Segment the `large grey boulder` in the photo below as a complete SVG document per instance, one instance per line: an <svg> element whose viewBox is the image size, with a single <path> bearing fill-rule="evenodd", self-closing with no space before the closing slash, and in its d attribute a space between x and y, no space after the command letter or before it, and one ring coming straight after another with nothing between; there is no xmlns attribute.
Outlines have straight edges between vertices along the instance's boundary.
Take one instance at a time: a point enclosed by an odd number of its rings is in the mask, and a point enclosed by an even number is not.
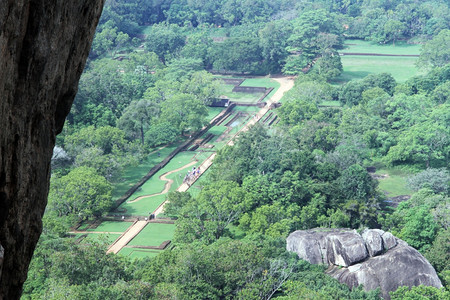
<svg viewBox="0 0 450 300"><path fill-rule="evenodd" d="M365 291L373 290L379 287L385 299L390 299L389 292L394 291L401 286L410 286L425 285L440 288L442 285L433 267L420 253L405 242L395 237L390 233L375 229L364 231L361 236L355 231L344 229L312 229L314 230L296 231L290 234L287 239L287 250L298 253L299 257L315 264L325 264L329 266L327 273L352 288L363 284Z"/></svg>
<svg viewBox="0 0 450 300"><path fill-rule="evenodd" d="M344 267L347 267L356 263L362 261L368 257L368 253L363 239L356 231L341 231L343 232L332 233L328 234L326 239L327 251L328 264L331 264Z"/></svg>

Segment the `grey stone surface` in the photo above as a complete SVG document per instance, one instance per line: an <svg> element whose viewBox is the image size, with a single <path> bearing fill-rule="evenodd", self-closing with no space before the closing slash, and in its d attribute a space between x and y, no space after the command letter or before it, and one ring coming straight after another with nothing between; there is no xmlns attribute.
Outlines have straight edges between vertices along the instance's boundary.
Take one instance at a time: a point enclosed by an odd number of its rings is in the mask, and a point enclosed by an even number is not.
<svg viewBox="0 0 450 300"><path fill-rule="evenodd" d="M56 0L1 0L0 5L0 242L5 250L0 281L0 299L20 299L23 283L26 279L29 263L42 230L42 218L47 201L50 173L50 163L56 135L61 131L77 90L78 81L84 67L98 20L105 0L80 0L76 1Z"/></svg>
<svg viewBox="0 0 450 300"><path fill-rule="evenodd" d="M290 234L287 239L287 250L295 252L302 258L312 263L326 263L330 266L326 273L352 288L361 285L368 291L380 287L383 298L389 299L389 292L394 291L400 286L416 286L421 285L432 286L440 288L442 285L433 267L420 253L405 242L397 238L390 233L379 230L366 230L361 236L355 231L334 229L334 230L315 229L304 231L296 231ZM318 253L323 253L323 249L327 249L325 259L319 259ZM369 250L364 259L363 247Z"/></svg>
<svg viewBox="0 0 450 300"><path fill-rule="evenodd" d="M378 255L383 251L383 241L381 235L378 231L374 230L365 230L362 234L362 238L363 238L366 245L368 252L371 257Z"/></svg>
<svg viewBox="0 0 450 300"><path fill-rule="evenodd" d="M360 235L355 231L341 231L343 232L332 233L328 234L326 238L327 255L328 259L328 264L331 264L346 267L366 259L368 255L364 241Z"/></svg>

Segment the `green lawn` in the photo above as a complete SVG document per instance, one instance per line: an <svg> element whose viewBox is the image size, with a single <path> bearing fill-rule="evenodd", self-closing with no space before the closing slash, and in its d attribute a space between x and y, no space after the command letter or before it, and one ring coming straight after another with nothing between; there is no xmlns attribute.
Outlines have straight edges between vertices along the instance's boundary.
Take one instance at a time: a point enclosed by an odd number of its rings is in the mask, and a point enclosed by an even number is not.
<svg viewBox="0 0 450 300"><path fill-rule="evenodd" d="M193 161L193 159L196 153L194 152L187 151L185 152L181 152L176 155L165 167L160 170L138 189L129 199L130 200L136 199L137 197L147 195L155 194L161 192L164 188L166 182L159 179L160 176L168 172L179 168ZM185 173L188 169L184 171L179 171Z"/></svg>
<svg viewBox="0 0 450 300"><path fill-rule="evenodd" d="M179 168L195 160L198 160L198 165L208 157L212 154L211 153L199 151L194 152L186 151L178 154L161 170L159 171L153 176L137 191L129 198L129 201L133 200L139 197L159 193L164 189L165 183L166 182L159 179L160 176L168 172ZM144 198L136 202L130 203L126 200L118 209L126 209L125 213L116 212L115 214L137 215L144 216L155 210L161 203L165 201L166 194L155 196ZM193 168L189 167L173 173L167 176L168 179L172 179L174 182L169 191L174 191L181 185L184 177L188 170Z"/></svg>
<svg viewBox="0 0 450 300"><path fill-rule="evenodd" d="M138 201L133 203L129 203L125 202L121 205L119 209L125 209L127 212L116 212L111 214L120 215L126 215L143 216L147 216L157 208L161 203L165 201L167 195L163 194L165 195L160 195L142 199Z"/></svg>
<svg viewBox="0 0 450 300"><path fill-rule="evenodd" d="M98 241L100 240L106 242L107 244L111 244L122 234L110 234L112 233L104 234L98 234L90 233L83 239L81 243L91 241ZM74 238L78 238L84 234L78 234L74 236L76 237Z"/></svg>
<svg viewBox="0 0 450 300"><path fill-rule="evenodd" d="M370 74L377 74L386 72L391 74L398 82L403 82L414 76L422 74L422 73L415 65L418 58L414 57L392 57L370 56L341 56L341 60L343 65L343 73L333 81L341 83L357 79L361 79Z"/></svg>
<svg viewBox="0 0 450 300"><path fill-rule="evenodd" d="M380 169L376 171L376 174L381 175L388 175L388 177L379 180L379 189L386 193L390 197L394 197L402 195L411 195L412 191L406 187L406 179L410 174L400 170L392 169Z"/></svg>
<svg viewBox="0 0 450 300"><path fill-rule="evenodd" d="M208 107L208 113L207 120L210 121L220 113L220 112L225 109L222 107Z"/></svg>
<svg viewBox="0 0 450 300"><path fill-rule="evenodd" d="M238 111L251 113L258 112L261 108L254 106L236 106L234 109L234 111Z"/></svg>
<svg viewBox="0 0 450 300"><path fill-rule="evenodd" d="M241 85L242 86L262 87L270 88L270 87L274 88L270 94L266 97L266 99L270 98L277 90L280 86L280 84L274 80L270 78L265 77L263 78L250 78L245 80Z"/></svg>
<svg viewBox="0 0 450 300"><path fill-rule="evenodd" d="M91 228L86 230L89 231L108 232L123 232L129 227L132 225L132 222L112 221L104 221L96 228Z"/></svg>
<svg viewBox="0 0 450 300"><path fill-rule="evenodd" d="M172 145L151 154L143 161L139 165L135 166L130 166L125 169L122 176L122 180L118 183L114 183L113 198L118 198L122 196L126 191L140 180L144 176L148 173L151 168L160 162L165 158L175 149L180 145L180 143L176 143ZM158 152L161 154L158 157Z"/></svg>
<svg viewBox="0 0 450 300"><path fill-rule="evenodd" d="M133 246L159 246L162 242L173 239L175 228L175 224L148 223L146 227L131 241L130 241L128 245Z"/></svg>
<svg viewBox="0 0 450 300"><path fill-rule="evenodd" d="M120 252L118 253L121 255L127 256L133 258L137 258L154 257L158 255L158 254L162 252L161 250L147 249L127 248L122 248Z"/></svg>
<svg viewBox="0 0 450 300"><path fill-rule="evenodd" d="M338 52L364 53L390 54L405 55L420 55L421 45L414 45L408 44L403 41L396 42L394 47L392 43L386 44L379 44L368 41L358 40L346 40L344 43L344 48Z"/></svg>
<svg viewBox="0 0 450 300"><path fill-rule="evenodd" d="M361 79L370 74L376 74L386 72L391 73L394 78L399 82L403 82L412 77L423 73L414 65L418 61L418 57L400 57L378 56L366 56L346 55L340 57L343 65L344 71L334 82L341 83L356 79ZM397 42L395 46L388 44L383 45L361 40L345 40L344 49L338 52L357 53L394 54L397 55L416 55L420 54L421 45L410 45L403 41Z"/></svg>

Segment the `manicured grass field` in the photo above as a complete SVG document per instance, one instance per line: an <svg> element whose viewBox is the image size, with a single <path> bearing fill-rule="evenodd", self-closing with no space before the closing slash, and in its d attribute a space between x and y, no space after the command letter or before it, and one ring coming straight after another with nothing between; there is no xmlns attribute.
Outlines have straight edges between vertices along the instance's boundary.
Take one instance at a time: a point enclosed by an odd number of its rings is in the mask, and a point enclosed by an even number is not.
<svg viewBox="0 0 450 300"><path fill-rule="evenodd" d="M128 200L132 200L140 196L155 194L160 192L164 189L165 181L160 180L159 177L164 174L168 172L179 168L193 161L194 156L196 152L181 152L174 157L165 167L160 170L138 189ZM184 174L187 170L186 171L182 171Z"/></svg>
<svg viewBox="0 0 450 300"><path fill-rule="evenodd" d="M272 79L265 77L263 78L250 78L245 80L241 85L242 86L262 87L264 87L268 88L272 87L274 88L271 93L267 95L266 99L269 99L277 90L280 86L280 84Z"/></svg>
<svg viewBox="0 0 450 300"><path fill-rule="evenodd" d="M143 199L136 202L130 203L124 202L120 207L120 209L125 209L126 211L125 213L119 212L112 213L118 215L126 215L143 216L147 216L157 208L161 203L165 201L166 195L159 195L148 198Z"/></svg>
<svg viewBox="0 0 450 300"><path fill-rule="evenodd" d="M164 189L166 182L159 179L160 176L168 172L179 168L195 160L198 160L198 165L208 157L212 154L211 153L199 151L194 152L188 151L178 153L163 169L159 171L142 186L140 190L136 191L132 196L119 207L119 210L124 209L127 211L123 213L117 212L114 214L137 215L144 216L155 210L161 203L165 201L166 194L140 199L139 201L130 203L127 201L131 201L139 197L159 193ZM168 175L166 178L174 180L174 182L171 186L169 191L175 191L182 183L182 181L188 170L192 169L192 167L188 167Z"/></svg>
<svg viewBox="0 0 450 300"><path fill-rule="evenodd" d="M392 43L384 44L379 44L368 41L360 40L346 40L344 44L344 48L338 52L364 53L390 54L403 55L420 55L421 45L416 45L408 44L404 41L400 41L395 43L394 47Z"/></svg>
<svg viewBox="0 0 450 300"><path fill-rule="evenodd" d="M386 193L390 197L394 197L402 195L411 195L412 191L406 187L406 179L409 174L400 170L392 169L380 169L376 171L376 174L381 175L387 174L389 176L379 180L379 189Z"/></svg>
<svg viewBox="0 0 450 300"><path fill-rule="evenodd" d="M258 112L261 108L254 106L236 106L234 109L234 111L238 111L251 113Z"/></svg>
<svg viewBox="0 0 450 300"><path fill-rule="evenodd" d="M172 152L181 143L177 143L166 147L149 155L146 160L142 161L139 165L135 166L130 166L125 169L122 176L122 181L114 184L113 198L117 198L121 197L124 193L144 176L148 173L150 169L160 162ZM158 151L161 154L158 157Z"/></svg>
<svg viewBox="0 0 450 300"><path fill-rule="evenodd" d="M158 254L162 252L161 250L147 249L126 248L121 248L123 249L118 253L121 255L128 256L132 258L137 258L154 257L158 255Z"/></svg>
<svg viewBox="0 0 450 300"><path fill-rule="evenodd" d="M220 112L225 109L222 107L208 107L208 113L207 120L210 121L220 113Z"/></svg>
<svg viewBox="0 0 450 300"><path fill-rule="evenodd" d="M376 74L386 72L391 73L394 78L399 82L403 82L412 77L422 73L415 65L419 57L402 57L346 55L340 57L345 71L333 82L338 83L344 83L356 79L361 79L370 74ZM420 54L421 45L411 45L404 42L397 42L395 46L388 44L382 45L366 41L358 40L346 40L344 47L346 47L338 52L345 53L365 53L384 54L407 55L416 55Z"/></svg>
<svg viewBox="0 0 450 300"><path fill-rule="evenodd" d="M83 239L81 243L85 242L94 241L103 241L109 244L111 244L121 235L119 234L110 234L112 233L104 234L96 234L92 233L90 234L89 234ZM75 235L75 238L78 238L82 236L84 234L79 234Z"/></svg>
<svg viewBox="0 0 450 300"><path fill-rule="evenodd" d="M104 221L96 228L91 228L86 230L88 231L107 232L123 232L129 227L132 225L132 222L112 221Z"/></svg>
<svg viewBox="0 0 450 300"><path fill-rule="evenodd" d="M173 237L175 229L175 225L173 224L149 223L148 223L146 227L131 241L130 241L128 245L133 246L159 246L163 242L167 240L171 240Z"/></svg>
<svg viewBox="0 0 450 300"><path fill-rule="evenodd" d="M403 82L414 76L422 74L420 70L415 65L418 58L414 57L394 57L372 56L341 56L344 72L334 81L341 83L356 79L361 79L370 74L389 73L399 82Z"/></svg>

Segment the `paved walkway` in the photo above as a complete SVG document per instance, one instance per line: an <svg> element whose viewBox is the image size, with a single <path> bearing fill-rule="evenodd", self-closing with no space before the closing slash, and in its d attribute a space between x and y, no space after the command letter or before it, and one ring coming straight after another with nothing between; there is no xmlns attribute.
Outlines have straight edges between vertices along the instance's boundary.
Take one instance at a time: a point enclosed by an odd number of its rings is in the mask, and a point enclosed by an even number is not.
<svg viewBox="0 0 450 300"><path fill-rule="evenodd" d="M124 233L124 235L119 238L115 243L111 245L107 251L107 253L112 253L116 254L135 237L148 223L147 221L138 221L131 226L130 226L128 230Z"/></svg>
<svg viewBox="0 0 450 300"><path fill-rule="evenodd" d="M263 115L267 113L271 104L279 101L283 96L285 92L291 89L294 85L294 80L290 77L284 77L282 78L274 78L272 79L280 83L280 86L273 96L267 102L266 106L256 113L255 117L249 121L246 125L233 136L227 144L231 146L234 144L232 140L242 132L246 131L253 125L261 119ZM138 221L131 226L122 237L115 242L108 250L107 253L117 253L125 246L147 225L148 221ZM216 155L216 153L214 153L206 159L200 166L202 174L211 166ZM189 183L183 183L176 191L183 192L187 191L190 187L198 178L198 177ZM152 213L156 216L164 211L164 205L168 202L166 200ZM186 166L173 171L175 172L182 169ZM148 197L147 195L142 197Z"/></svg>

